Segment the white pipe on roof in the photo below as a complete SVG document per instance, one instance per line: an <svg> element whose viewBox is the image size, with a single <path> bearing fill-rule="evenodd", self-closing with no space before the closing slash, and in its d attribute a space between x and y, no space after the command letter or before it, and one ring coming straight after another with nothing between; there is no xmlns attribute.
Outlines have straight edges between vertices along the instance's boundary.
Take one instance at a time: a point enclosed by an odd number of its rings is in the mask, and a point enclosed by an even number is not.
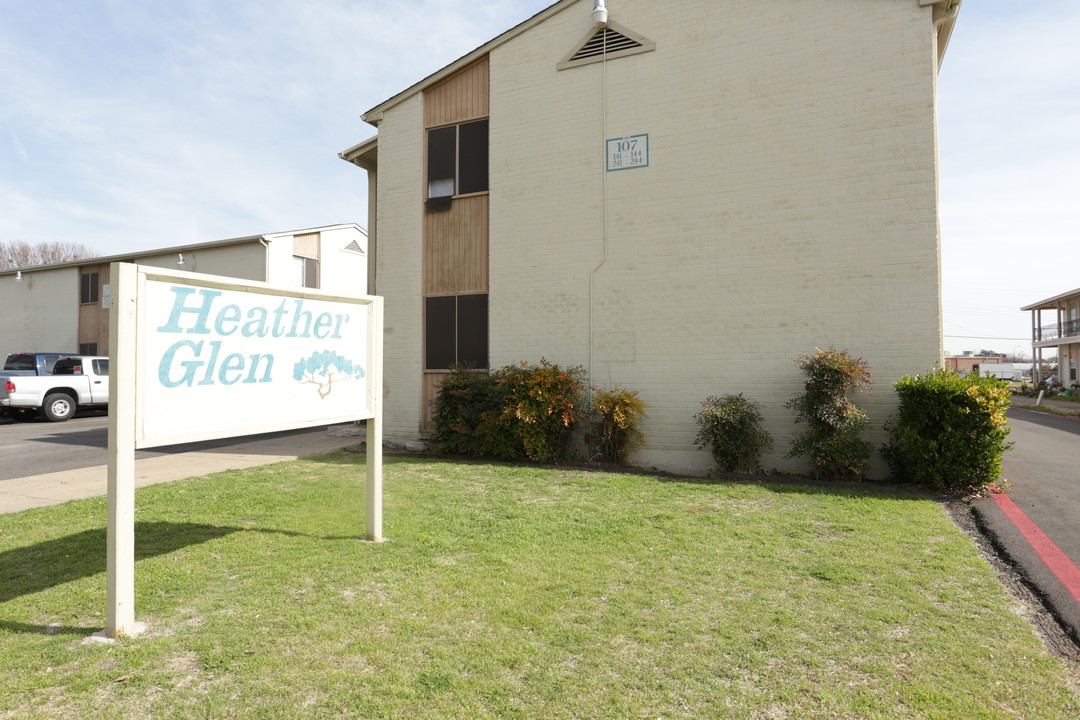
<svg viewBox="0 0 1080 720"><path fill-rule="evenodd" d="M596 26L600 28L607 26L608 16L608 12L605 6L605 0L595 0L594 7L592 13L592 18Z"/></svg>

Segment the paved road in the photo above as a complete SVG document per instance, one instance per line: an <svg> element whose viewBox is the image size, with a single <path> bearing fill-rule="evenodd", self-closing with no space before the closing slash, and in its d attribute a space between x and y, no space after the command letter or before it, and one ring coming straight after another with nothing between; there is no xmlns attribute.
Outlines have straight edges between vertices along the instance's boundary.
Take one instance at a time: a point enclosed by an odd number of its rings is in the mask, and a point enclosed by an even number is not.
<svg viewBox="0 0 1080 720"><path fill-rule="evenodd" d="M1076 580L1080 557L1080 419L1066 418L1015 407L1009 411L1011 431L1010 438L1016 446L1005 454L1003 477L1009 480L1008 499L1042 532L1052 545L1040 545L1041 556L1028 538L1002 508L1002 498L981 498L972 504L988 529L1073 635L1080 640L1080 598L1076 597ZM1046 548L1056 546L1063 554L1056 564L1052 559L1048 564Z"/></svg>
<svg viewBox="0 0 1080 720"><path fill-rule="evenodd" d="M98 466L107 464L107 416L101 411L87 411L66 422L56 423L40 420L24 423L0 417L0 480L5 480ZM183 444L138 451L135 459L141 459L221 448L256 439L288 438L290 431L260 435ZM296 434L302 431L291 431Z"/></svg>
<svg viewBox="0 0 1080 720"><path fill-rule="evenodd" d="M0 514L101 495L107 492L107 418L100 416L76 418L65 423L0 423ZM356 446L362 439L349 432L356 428L345 423L329 432L326 427L271 433L165 447L136 453L135 487L201 476L225 470L245 468L291 459L321 455Z"/></svg>

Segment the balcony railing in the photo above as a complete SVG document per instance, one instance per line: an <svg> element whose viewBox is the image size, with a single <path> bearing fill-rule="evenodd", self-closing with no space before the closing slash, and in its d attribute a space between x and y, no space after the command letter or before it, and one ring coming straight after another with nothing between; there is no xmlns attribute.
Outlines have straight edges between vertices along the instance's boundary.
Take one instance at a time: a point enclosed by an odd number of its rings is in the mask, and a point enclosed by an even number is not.
<svg viewBox="0 0 1080 720"><path fill-rule="evenodd" d="M1034 342L1054 340L1072 336L1080 335L1080 320L1068 320L1058 324L1049 325L1034 329Z"/></svg>

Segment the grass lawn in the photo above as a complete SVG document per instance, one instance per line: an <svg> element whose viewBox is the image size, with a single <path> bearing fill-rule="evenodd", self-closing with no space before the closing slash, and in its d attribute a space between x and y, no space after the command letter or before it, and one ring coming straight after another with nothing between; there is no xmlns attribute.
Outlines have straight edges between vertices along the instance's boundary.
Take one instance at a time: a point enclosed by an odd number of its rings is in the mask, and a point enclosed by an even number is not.
<svg viewBox="0 0 1080 720"><path fill-rule="evenodd" d="M385 467L385 529L389 543L363 543L363 457L337 455L144 488L137 493L136 619L149 624L145 635L106 645L85 640L105 624L105 498L97 498L0 517L0 719L25 718L595 718L599 719L810 718L1063 718L1080 718L1079 669L1049 655L972 544L936 502L892 490L819 488L794 484L706 483L645 476L390 457Z"/></svg>

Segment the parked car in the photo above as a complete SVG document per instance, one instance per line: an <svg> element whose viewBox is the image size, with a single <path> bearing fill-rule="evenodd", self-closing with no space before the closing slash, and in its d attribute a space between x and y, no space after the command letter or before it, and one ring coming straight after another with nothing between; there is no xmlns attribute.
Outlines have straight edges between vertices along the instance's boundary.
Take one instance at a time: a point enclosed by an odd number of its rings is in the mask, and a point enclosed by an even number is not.
<svg viewBox="0 0 1080 720"><path fill-rule="evenodd" d="M78 353L65 353L47 352L31 353L21 352L8 355L0 372L0 376L41 375L47 375L52 374L55 363L62 358L76 356Z"/></svg>
<svg viewBox="0 0 1080 720"><path fill-rule="evenodd" d="M109 396L108 357L71 356L60 358L54 363L51 375L34 376L30 375L0 378L0 408L18 420L29 420L41 416L53 422L67 421L81 407L107 407Z"/></svg>

